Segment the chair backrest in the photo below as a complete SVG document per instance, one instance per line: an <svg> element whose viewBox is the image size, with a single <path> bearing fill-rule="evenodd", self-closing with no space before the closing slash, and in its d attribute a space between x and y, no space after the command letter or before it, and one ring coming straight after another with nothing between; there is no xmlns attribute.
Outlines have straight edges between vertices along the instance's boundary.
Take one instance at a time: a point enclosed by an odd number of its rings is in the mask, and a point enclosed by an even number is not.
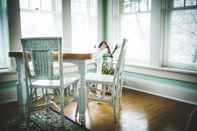
<svg viewBox="0 0 197 131"><path fill-rule="evenodd" d="M42 49L47 49L51 50L49 49L55 50L53 49L58 49L58 44L57 44L60 40L61 42L61 38L57 37L37 37L33 38L25 38L21 39L21 43L22 43L23 50L28 51L39 49L44 50Z"/></svg>
<svg viewBox="0 0 197 131"><path fill-rule="evenodd" d="M53 64L54 62L52 53L55 51L62 56L62 48L61 50L62 45L61 38L29 38L25 39L21 39L22 46L23 48L23 52L27 52L30 54L32 62L33 67L34 77L36 79L53 79L55 78L54 73L54 66ZM29 61L27 65L29 67ZM60 59L57 60L60 61ZM31 76L31 74L28 75ZM27 69L29 70L31 69Z"/></svg>
<svg viewBox="0 0 197 131"><path fill-rule="evenodd" d="M118 93L115 91L119 90L117 89L122 87L122 81L123 83L122 79L124 68L125 61L126 47L127 39L123 39L123 42L121 46L120 51L117 62L115 69L114 77L113 82L113 89L115 92L113 93Z"/></svg>
<svg viewBox="0 0 197 131"><path fill-rule="evenodd" d="M41 79L52 79L54 74L53 73L53 61L52 54L51 50L43 50L35 49L37 50L33 50L31 51L31 55L33 66L33 70L35 75L34 77Z"/></svg>

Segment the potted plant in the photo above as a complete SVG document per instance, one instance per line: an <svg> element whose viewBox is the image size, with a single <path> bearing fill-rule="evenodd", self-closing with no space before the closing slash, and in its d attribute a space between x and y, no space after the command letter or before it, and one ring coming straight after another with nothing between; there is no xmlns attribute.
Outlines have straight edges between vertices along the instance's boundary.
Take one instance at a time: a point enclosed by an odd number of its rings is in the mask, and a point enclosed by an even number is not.
<svg viewBox="0 0 197 131"><path fill-rule="evenodd" d="M113 64L114 55L117 49L118 49L118 45L117 44L111 53L111 51L110 47L106 41L102 41L99 45L98 48L101 50L104 50L100 52L102 53L102 59L101 57L102 61L102 74L108 74L113 75L115 70Z"/></svg>

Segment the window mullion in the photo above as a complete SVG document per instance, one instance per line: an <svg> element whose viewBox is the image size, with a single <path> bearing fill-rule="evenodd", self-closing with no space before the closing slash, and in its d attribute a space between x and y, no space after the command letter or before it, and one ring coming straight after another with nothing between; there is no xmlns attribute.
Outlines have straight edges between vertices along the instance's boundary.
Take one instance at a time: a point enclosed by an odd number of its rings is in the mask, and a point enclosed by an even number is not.
<svg viewBox="0 0 197 131"><path fill-rule="evenodd" d="M71 26L72 28L71 21L71 0L62 0L62 10L63 26L63 43L66 43L64 44L63 45L63 50L66 51L71 51L72 49L72 31Z"/></svg>
<svg viewBox="0 0 197 131"><path fill-rule="evenodd" d="M55 12L58 10L57 7L58 9L57 5L57 1L59 0L50 0L52 3L52 11Z"/></svg>
<svg viewBox="0 0 197 131"><path fill-rule="evenodd" d="M186 0L184 0L184 7L186 7Z"/></svg>
<svg viewBox="0 0 197 131"><path fill-rule="evenodd" d="M155 67L160 67L162 63L161 60L161 47L162 49L161 40L161 0L152 0L151 15L151 52L150 50L151 54L151 58L150 56L151 61L151 65Z"/></svg>
<svg viewBox="0 0 197 131"><path fill-rule="evenodd" d="M137 12L140 12L141 11L140 4L140 0L138 0L137 5L138 3L138 8Z"/></svg>
<svg viewBox="0 0 197 131"><path fill-rule="evenodd" d="M98 22L97 26L98 30L98 41L103 41L101 40L106 39L106 35L105 37L106 32L103 32L107 30L105 28L104 30L106 23L106 19L104 18L107 18L103 16L105 15L106 17L107 13L108 12L105 12L106 7L103 6L107 6L102 3L105 1L102 0L98 0L97 14L98 16Z"/></svg>
<svg viewBox="0 0 197 131"><path fill-rule="evenodd" d="M197 0L196 1L196 8L197 6Z"/></svg>
<svg viewBox="0 0 197 131"><path fill-rule="evenodd" d="M147 11L150 11L149 6L149 0L146 1Z"/></svg>
<svg viewBox="0 0 197 131"><path fill-rule="evenodd" d="M30 0L26 0L28 1L28 9L30 9Z"/></svg>
<svg viewBox="0 0 197 131"><path fill-rule="evenodd" d="M169 1L163 1L165 2L161 4L165 4L163 6L163 16L162 16L164 20L164 22L162 26L164 30L163 31L163 36L162 34L163 39L162 42L163 46L162 61L162 66L167 66L168 57L169 51L168 53L169 46L168 41L169 43L168 39L169 29L169 25L170 17L169 8L172 8L173 2L172 0L167 0Z"/></svg>
<svg viewBox="0 0 197 131"><path fill-rule="evenodd" d="M42 4L42 0L38 1L40 2L40 6L39 10L43 10Z"/></svg>

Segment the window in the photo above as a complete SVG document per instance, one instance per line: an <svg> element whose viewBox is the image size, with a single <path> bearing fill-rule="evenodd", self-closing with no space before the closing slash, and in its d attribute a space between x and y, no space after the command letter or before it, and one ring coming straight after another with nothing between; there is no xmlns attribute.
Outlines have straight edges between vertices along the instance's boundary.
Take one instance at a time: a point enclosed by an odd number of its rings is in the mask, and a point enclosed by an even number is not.
<svg viewBox="0 0 197 131"><path fill-rule="evenodd" d="M22 37L44 37L57 36L61 36L62 34L62 29L61 6L61 0L20 0L21 16L21 27Z"/></svg>
<svg viewBox="0 0 197 131"><path fill-rule="evenodd" d="M9 42L9 37L8 26L7 11L7 1L5 0L1 0L0 3L0 69L3 69L8 68L9 64L8 58Z"/></svg>
<svg viewBox="0 0 197 131"><path fill-rule="evenodd" d="M128 40L128 44L127 46L128 50L126 56L129 63L140 64L149 64L150 62L150 20L151 16L150 15L151 1L149 0L122 0L121 5L121 38L127 38Z"/></svg>
<svg viewBox="0 0 197 131"><path fill-rule="evenodd" d="M94 45L98 44L98 0L71 0L71 11L72 37L72 50L79 51L85 51L89 50L91 51L94 47Z"/></svg>
<svg viewBox="0 0 197 131"><path fill-rule="evenodd" d="M196 0L175 0L170 4L172 5L169 10L168 19L169 17L167 26L168 30L168 40L167 45L168 43L167 50L167 66L169 66L181 68L185 68L190 69L197 70L197 5Z"/></svg>
<svg viewBox="0 0 197 131"><path fill-rule="evenodd" d="M20 0L21 16L21 27L22 37L40 37L61 36L63 35L62 30L62 12L62 0ZM72 50L79 51L83 51L92 50L94 47L94 45L98 44L98 0L70 0L70 7L66 6L63 8L69 8L69 9L71 13L71 18L69 14L66 19L66 20L70 21L71 19L71 25L69 25L71 28L71 33L70 30L66 28L65 30L67 30L72 35L67 37L71 37L72 41L67 44L73 44L69 47L72 47ZM63 12L66 13L68 12Z"/></svg>

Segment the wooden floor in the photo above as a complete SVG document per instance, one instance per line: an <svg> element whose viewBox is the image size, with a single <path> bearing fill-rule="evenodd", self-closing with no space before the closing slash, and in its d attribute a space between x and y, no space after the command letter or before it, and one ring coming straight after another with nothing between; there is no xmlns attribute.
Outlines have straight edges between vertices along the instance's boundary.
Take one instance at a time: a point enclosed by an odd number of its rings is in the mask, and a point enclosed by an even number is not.
<svg viewBox="0 0 197 131"><path fill-rule="evenodd" d="M175 101L160 97L131 90L124 89L123 93L122 102L121 108L122 108L119 121L115 124L113 121L112 108L108 104L95 102L89 102L89 109L86 113L86 125L90 130L97 131L184 131L185 125L190 113L195 106L188 104ZM5 123L8 118L16 114L16 104L5 104L0 106L0 121L2 124ZM65 108L65 115L69 116L72 119L74 119L74 111L76 107L76 103L72 103Z"/></svg>

